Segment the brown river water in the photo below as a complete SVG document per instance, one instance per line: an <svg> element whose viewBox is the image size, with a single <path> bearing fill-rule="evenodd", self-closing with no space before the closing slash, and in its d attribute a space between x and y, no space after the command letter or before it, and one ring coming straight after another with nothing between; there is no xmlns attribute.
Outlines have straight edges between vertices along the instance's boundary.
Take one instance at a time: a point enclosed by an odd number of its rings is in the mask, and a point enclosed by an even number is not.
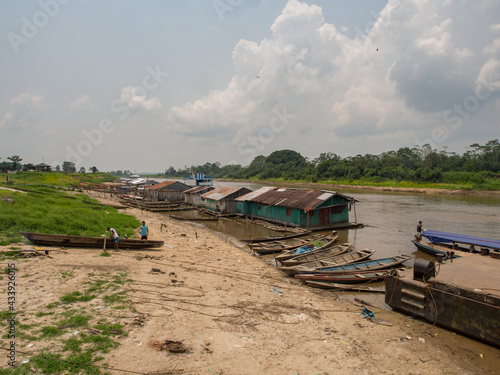
<svg viewBox="0 0 500 375"><path fill-rule="evenodd" d="M353 197L359 201L356 205L356 214L357 222L365 224L364 228L338 230L339 242L349 242L354 244L354 249L359 250L367 248L375 250L372 259L382 258L400 254L412 255L416 258L432 259L429 255L419 252L410 241L414 238L418 221L423 221L423 228L500 240L500 198L468 195L439 195L365 191L342 189L337 192ZM485 373L497 373L500 368L500 350L482 343L426 323L422 323L423 330L432 333L434 338L425 338L439 341L444 345L451 345L459 356L465 357L482 367ZM228 218L215 222L198 223L220 233L228 238L252 238L276 234L260 226L250 224L244 219ZM390 309L384 302L383 295L340 292L337 296L353 300L356 296L381 308ZM243 186L253 190L265 185L251 182L215 181L213 186ZM189 217L195 213L187 211L181 215ZM350 211L350 220L354 222L354 211ZM273 256L265 256L264 260L270 261ZM411 266L411 261L404 264ZM374 282L373 286L382 285Z"/></svg>

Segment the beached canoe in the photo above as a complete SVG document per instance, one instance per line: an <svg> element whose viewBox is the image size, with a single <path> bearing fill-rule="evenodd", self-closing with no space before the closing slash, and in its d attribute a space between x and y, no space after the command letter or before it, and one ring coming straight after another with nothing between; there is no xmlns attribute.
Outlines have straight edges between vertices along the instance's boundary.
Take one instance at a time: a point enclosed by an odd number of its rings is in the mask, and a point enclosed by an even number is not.
<svg viewBox="0 0 500 375"><path fill-rule="evenodd" d="M311 231L307 230L305 230L305 231L297 233L290 234L279 236L272 236L256 238L242 239L238 241L245 242L249 242L253 244L263 242L269 242L273 241L290 239L304 236L311 233Z"/></svg>
<svg viewBox="0 0 500 375"><path fill-rule="evenodd" d="M374 250L366 249L359 251L346 253L329 257L321 260L312 261L294 266L284 267L278 268L288 275L292 276L298 273L321 273L316 271L317 269L322 268L330 268L336 266L346 265L352 263L358 262L366 259L373 255L374 251Z"/></svg>
<svg viewBox="0 0 500 375"><path fill-rule="evenodd" d="M326 274L296 274L295 278L302 280L307 280L329 282L345 284L367 283L375 281L384 279L391 271L383 270L377 271L362 271L350 273Z"/></svg>
<svg viewBox="0 0 500 375"><path fill-rule="evenodd" d="M372 287L360 285L352 284L342 284L330 282L316 281L310 280L306 280L305 283L309 286L317 288L326 289L331 289L337 291L349 291L364 292L368 292L385 293L385 286L377 287Z"/></svg>
<svg viewBox="0 0 500 375"><path fill-rule="evenodd" d="M346 253L352 248L352 243L346 243L342 244L325 248L313 250L309 252L295 256L282 262L284 266L294 266L313 261L319 260L323 260L330 257Z"/></svg>
<svg viewBox="0 0 500 375"><path fill-rule="evenodd" d="M274 259L278 262L282 263L286 260L295 257L295 256L307 253L311 251L322 250L334 246L334 244L338 239L337 232L333 231L332 235L324 238L319 241L326 241L326 243L320 247L314 248L314 244L309 244L301 246L302 247L292 249L284 252L284 253L277 255ZM310 247L307 249L302 249L306 246Z"/></svg>
<svg viewBox="0 0 500 375"><path fill-rule="evenodd" d="M307 245L315 241L324 240L325 236L321 234L314 235L302 238L296 238L285 240L266 242L254 244L249 244L249 245L253 252L261 255L282 252L280 251L295 249L302 246Z"/></svg>
<svg viewBox="0 0 500 375"><path fill-rule="evenodd" d="M20 233L31 242L38 245L51 246L72 247L109 249L113 249L113 242L107 238L101 237L91 237L53 234L49 234L30 232L21 232ZM119 238L119 248L124 249L144 249L162 247L165 241L151 240L126 239Z"/></svg>
<svg viewBox="0 0 500 375"><path fill-rule="evenodd" d="M320 267L313 269L301 269L299 273L327 274L338 273L353 272L358 271L377 270L391 268L399 265L413 258L408 255L397 255L399 256L390 257L381 259L358 262L341 265L332 266Z"/></svg>

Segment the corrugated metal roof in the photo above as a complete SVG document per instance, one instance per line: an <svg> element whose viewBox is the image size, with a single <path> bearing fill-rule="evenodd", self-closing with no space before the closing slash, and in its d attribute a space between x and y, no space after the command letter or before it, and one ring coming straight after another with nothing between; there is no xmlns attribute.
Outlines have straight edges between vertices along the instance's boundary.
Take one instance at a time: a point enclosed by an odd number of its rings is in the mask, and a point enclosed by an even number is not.
<svg viewBox="0 0 500 375"><path fill-rule="evenodd" d="M267 187L262 187L244 195L239 197L234 200L236 201L249 201L268 191L276 189L276 187L265 186Z"/></svg>
<svg viewBox="0 0 500 375"><path fill-rule="evenodd" d="M292 208L302 209L308 211L313 209L324 203L324 201L336 195L340 196L349 201L355 201L355 199L336 192L321 190L311 190L289 189L270 187L265 187L257 190L244 196L237 198L238 201L247 201L268 206L282 206Z"/></svg>
<svg viewBox="0 0 500 375"><path fill-rule="evenodd" d="M149 187L149 190L156 190L161 189L170 185L176 184L177 183L183 185L187 187L188 186L178 181L165 181L163 182L162 182L153 186Z"/></svg>
<svg viewBox="0 0 500 375"><path fill-rule="evenodd" d="M202 197L206 199L210 199L218 201L239 191L243 189L247 190L248 191L249 189L242 187L220 187L204 194L202 194Z"/></svg>
<svg viewBox="0 0 500 375"><path fill-rule="evenodd" d="M201 194L201 193L210 191L215 189L211 186L196 186L184 191L184 194Z"/></svg>

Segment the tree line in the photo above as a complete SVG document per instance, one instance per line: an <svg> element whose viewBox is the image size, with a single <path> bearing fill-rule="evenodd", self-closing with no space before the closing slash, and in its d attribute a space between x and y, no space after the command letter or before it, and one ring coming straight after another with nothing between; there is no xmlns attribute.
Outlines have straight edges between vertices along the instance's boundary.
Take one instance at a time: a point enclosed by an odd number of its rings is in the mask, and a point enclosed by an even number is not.
<svg viewBox="0 0 500 375"><path fill-rule="evenodd" d="M223 166L218 162L176 169L171 166L165 170L165 177L183 177L193 172L200 173L217 178L240 179L277 179L314 182L323 181L363 181L369 183L377 183L387 181L407 181L417 183L441 183L482 185L482 188L488 188L488 183L500 181L500 142L496 139L487 142L483 145L476 143L470 145L462 155L447 151L446 146L440 152L428 145L401 148L396 151L390 151L375 155L370 154L341 157L333 152L322 153L312 161L293 150L278 150L267 156L259 155L246 167L236 164Z"/></svg>
<svg viewBox="0 0 500 375"><path fill-rule="evenodd" d="M32 163L24 164L22 163L23 159L18 155L14 155L6 158L10 161L4 161L0 162L0 172L3 173L11 171L30 171L35 170L36 166ZM76 173L77 169L75 163L68 161L64 161L61 165L56 165L53 170L57 172L72 173ZM89 167L87 171L83 166L78 169L78 173L95 173L100 172L96 166Z"/></svg>

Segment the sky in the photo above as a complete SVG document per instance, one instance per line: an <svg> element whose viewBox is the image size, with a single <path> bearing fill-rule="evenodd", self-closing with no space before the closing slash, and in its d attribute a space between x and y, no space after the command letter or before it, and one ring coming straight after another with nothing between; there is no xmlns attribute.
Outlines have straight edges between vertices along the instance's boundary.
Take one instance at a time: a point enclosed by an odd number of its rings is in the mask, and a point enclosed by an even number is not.
<svg viewBox="0 0 500 375"><path fill-rule="evenodd" d="M170 166L176 168L211 163L248 165L257 155L268 155L276 150L291 149L312 160L321 153L332 152L342 157L373 154L426 144L439 151L465 152L467 146L500 138L500 2L493 0L432 1L428 0L266 0L105 0L2 0L0 6L0 161L17 154L27 163L59 165L72 160L78 168L95 166L102 171L162 172Z"/></svg>

